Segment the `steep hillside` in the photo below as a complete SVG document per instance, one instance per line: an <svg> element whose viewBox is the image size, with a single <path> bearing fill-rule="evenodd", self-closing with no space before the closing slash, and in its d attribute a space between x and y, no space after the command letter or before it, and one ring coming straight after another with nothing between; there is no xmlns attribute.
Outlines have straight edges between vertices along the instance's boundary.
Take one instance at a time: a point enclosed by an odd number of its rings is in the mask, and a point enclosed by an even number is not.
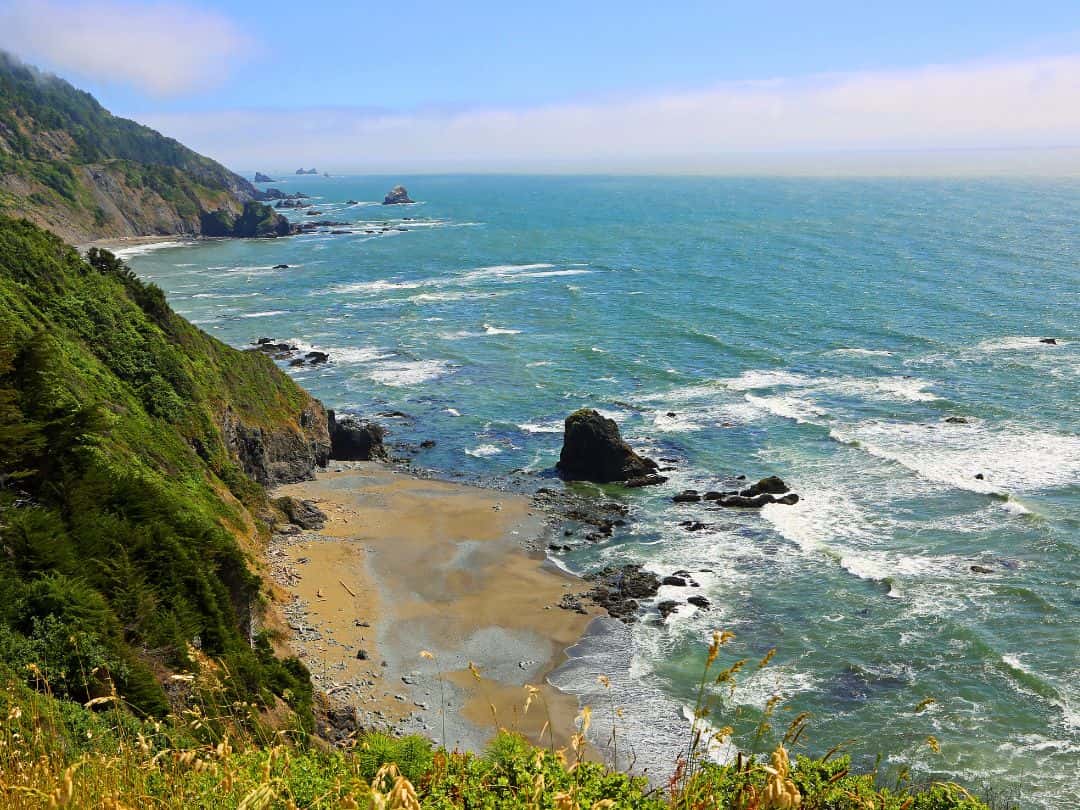
<svg viewBox="0 0 1080 810"><path fill-rule="evenodd" d="M105 237L203 233L213 212L223 212L212 220L211 228L238 217L260 224L261 230L227 235L248 236L288 233L287 221L256 201L260 194L249 182L219 164L136 122L113 116L89 94L58 78L24 65L0 51L0 213L24 216L74 243Z"/></svg>
<svg viewBox="0 0 1080 810"><path fill-rule="evenodd" d="M47 677L54 693L84 701L115 688L138 710L160 715L169 705L162 683L168 672L193 667L203 654L226 662L242 695L268 706L276 694L307 705L312 692L301 663L274 659L267 639L257 633L261 580L252 572L270 514L262 484L306 478L329 454L326 411L261 354L237 352L197 329L170 310L160 289L143 283L108 252L92 251L86 261L57 237L28 222L0 216L0 667L23 673L31 663Z"/></svg>

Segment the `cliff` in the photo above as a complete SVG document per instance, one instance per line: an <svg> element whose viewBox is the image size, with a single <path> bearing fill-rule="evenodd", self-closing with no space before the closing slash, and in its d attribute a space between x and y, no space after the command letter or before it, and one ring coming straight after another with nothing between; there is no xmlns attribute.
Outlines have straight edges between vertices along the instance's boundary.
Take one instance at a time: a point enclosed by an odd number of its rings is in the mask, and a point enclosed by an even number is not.
<svg viewBox="0 0 1080 810"><path fill-rule="evenodd" d="M222 232L219 227L212 235L273 235L288 231L288 222L268 207L256 204L263 196L249 181L177 142L135 122L112 115L91 96L59 78L39 72L0 51L0 213L24 217L74 243L107 237L206 233L206 224L245 217L245 207L259 209L259 217L274 223L257 233Z"/></svg>
<svg viewBox="0 0 1080 810"><path fill-rule="evenodd" d="M27 222L0 216L0 666L23 672L28 663L45 668L56 693L83 701L114 685L138 710L159 714L169 709L162 678L179 669L193 669L204 654L243 674L236 682L240 697L268 706L284 695L310 719L311 684L301 663L275 659L268 640L254 633L262 582L255 572L271 516L263 485L304 479L329 457L327 411L261 354L236 351L204 333L170 310L159 288L143 283L109 252L92 250L86 261L57 237Z"/></svg>

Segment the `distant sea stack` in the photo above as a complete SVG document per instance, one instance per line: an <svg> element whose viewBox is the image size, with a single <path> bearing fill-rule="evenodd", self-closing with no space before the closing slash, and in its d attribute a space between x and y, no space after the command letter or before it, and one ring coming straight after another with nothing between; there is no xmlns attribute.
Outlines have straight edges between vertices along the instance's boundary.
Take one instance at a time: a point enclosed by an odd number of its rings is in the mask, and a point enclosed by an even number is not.
<svg viewBox="0 0 1080 810"><path fill-rule="evenodd" d="M296 170L295 175L317 175L318 173L317 169L314 168L306 169L301 168Z"/></svg>
<svg viewBox="0 0 1080 810"><path fill-rule="evenodd" d="M406 188L401 185L396 185L384 198L382 205L409 204L414 202L408 195Z"/></svg>
<svg viewBox="0 0 1080 810"><path fill-rule="evenodd" d="M256 172L254 178L254 182L259 183L266 183L275 182L274 178L260 172Z"/></svg>

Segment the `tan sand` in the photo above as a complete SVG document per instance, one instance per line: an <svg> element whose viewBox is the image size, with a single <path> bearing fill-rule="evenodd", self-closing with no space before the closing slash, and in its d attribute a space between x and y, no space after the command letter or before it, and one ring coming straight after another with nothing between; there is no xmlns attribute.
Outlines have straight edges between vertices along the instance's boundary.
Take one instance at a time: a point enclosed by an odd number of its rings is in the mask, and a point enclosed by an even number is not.
<svg viewBox="0 0 1080 810"><path fill-rule="evenodd" d="M324 530L295 541L274 541L270 562L278 571L295 570L302 578L287 588L309 608L305 623L316 627L323 640L306 641L294 632L293 646L312 670L317 685L347 705L357 705L362 722L383 718L410 730L421 729L438 741L455 747L478 748L498 726L514 728L547 746L550 733L538 738L550 714L556 745L565 745L578 709L576 700L546 684L546 675L564 659L564 650L579 639L592 617L561 609L557 603L578 581L525 550L523 542L538 535L546 519L525 497L453 483L418 478L379 464L362 464L351 470L321 474L316 481L280 487L276 494L314 500L330 518ZM542 688L527 714L523 714L527 683ZM355 659L358 647L369 653L366 662ZM478 668L479 679L468 669L470 661Z"/></svg>
<svg viewBox="0 0 1080 810"><path fill-rule="evenodd" d="M163 243L183 243L188 244L195 241L195 237L181 234L162 236L135 236L104 238L77 245L76 248L81 254L93 247L114 251L140 246Z"/></svg>

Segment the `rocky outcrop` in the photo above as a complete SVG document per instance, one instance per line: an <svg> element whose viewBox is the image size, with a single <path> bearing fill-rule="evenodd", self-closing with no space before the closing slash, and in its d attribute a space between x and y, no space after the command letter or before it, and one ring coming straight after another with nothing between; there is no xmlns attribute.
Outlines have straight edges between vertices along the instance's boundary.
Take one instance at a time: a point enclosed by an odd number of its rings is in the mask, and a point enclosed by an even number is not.
<svg viewBox="0 0 1080 810"><path fill-rule="evenodd" d="M636 454L622 438L617 424L592 409L580 409L566 418L564 428L564 441L559 461L556 466L562 478L569 480L583 480L604 483L634 480L636 485L659 483L659 476L649 480L657 467L656 462Z"/></svg>
<svg viewBox="0 0 1080 810"><path fill-rule="evenodd" d="M262 485L269 486L311 479L317 467L325 467L329 460L331 445L327 412L317 400L311 399L306 407L297 414L294 421L272 428L248 424L238 417L231 407L227 407L222 418L222 426L227 448L238 461L245 473Z"/></svg>
<svg viewBox="0 0 1080 810"><path fill-rule="evenodd" d="M677 503L685 503L703 501L712 502L721 507L740 508L760 508L769 504L795 505L799 500L799 496L793 492L783 480L776 476L770 476L740 490L722 491L710 491L702 495L693 490L687 490L671 499Z"/></svg>
<svg viewBox="0 0 1080 810"><path fill-rule="evenodd" d="M327 515L318 508L312 500L302 500L289 496L284 496L274 499L273 504L285 517L290 523L307 530L317 530L323 528L327 520Z"/></svg>
<svg viewBox="0 0 1080 810"><path fill-rule="evenodd" d="M265 183L274 182L274 178L260 172L256 172L254 178L254 183Z"/></svg>
<svg viewBox="0 0 1080 810"><path fill-rule="evenodd" d="M382 205L409 204L414 202L409 196L405 187L401 185L396 185L384 198Z"/></svg>
<svg viewBox="0 0 1080 810"><path fill-rule="evenodd" d="M296 170L295 175L317 175L318 171L314 168L306 169L301 168Z"/></svg>
<svg viewBox="0 0 1080 810"><path fill-rule="evenodd" d="M377 423L362 421L349 416L340 420L336 419L333 411L328 411L330 444L330 457L335 460L350 461L365 460L386 460L390 457L384 444L385 432Z"/></svg>
<svg viewBox="0 0 1080 810"><path fill-rule="evenodd" d="M585 577L594 585L586 595L592 602L602 607L613 617L627 623L635 621L639 606L639 600L650 598L656 595L660 586L660 579L655 573L644 570L640 564L629 564L619 567L607 567Z"/></svg>
<svg viewBox="0 0 1080 810"><path fill-rule="evenodd" d="M244 204L243 209L239 216L227 209L220 209L202 214L200 221L202 235L214 237L241 237L248 238L285 236L292 232L292 227L287 219L273 210L270 206L254 201L249 201Z"/></svg>

